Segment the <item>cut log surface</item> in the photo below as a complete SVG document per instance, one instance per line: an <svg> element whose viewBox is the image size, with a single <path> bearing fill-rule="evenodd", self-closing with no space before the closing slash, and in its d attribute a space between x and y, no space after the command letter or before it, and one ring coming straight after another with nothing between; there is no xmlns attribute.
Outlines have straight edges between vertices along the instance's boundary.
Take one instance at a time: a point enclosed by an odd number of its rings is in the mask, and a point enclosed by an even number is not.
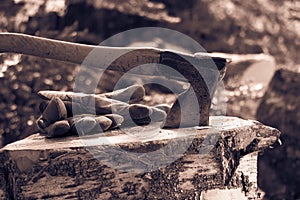
<svg viewBox="0 0 300 200"><path fill-rule="evenodd" d="M137 127L111 131L107 133L84 137L71 137L52 139L48 139L38 134L33 135L25 139L6 146L0 152L0 162L4 165L0 165L0 196L7 199L45 199L49 198L62 199L199 199L202 191L215 189L240 188L248 195L252 192L256 182L246 173L236 170L239 166L239 162L242 157L255 152L263 150L273 144L278 139L280 132L276 129L264 125L258 122L231 117L211 117L210 127L199 127L176 129L160 129L156 131L150 127Z"/></svg>

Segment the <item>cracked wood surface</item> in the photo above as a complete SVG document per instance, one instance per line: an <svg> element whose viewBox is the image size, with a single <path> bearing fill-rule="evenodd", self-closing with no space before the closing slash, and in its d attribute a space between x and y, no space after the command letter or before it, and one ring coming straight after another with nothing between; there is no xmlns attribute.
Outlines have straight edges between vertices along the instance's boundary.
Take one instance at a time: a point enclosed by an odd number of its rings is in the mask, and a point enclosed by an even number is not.
<svg viewBox="0 0 300 200"><path fill-rule="evenodd" d="M231 117L211 117L210 128L192 128L168 130L162 129L150 137L146 135L150 128L136 127L125 130L117 130L99 135L89 136L84 139L77 137L70 137L54 139L47 139L37 134L9 145L1 149L0 160L3 164L0 168L1 180L0 195L7 199L45 199L49 198L62 199L182 199L199 198L203 190L234 188L242 188L249 195L253 196L253 188L255 184L246 172L240 173L244 170L250 171L246 168L238 169L241 158L251 153L263 150L275 142L280 135L279 131L258 122ZM95 141L95 137L104 141L102 145L97 145L86 141ZM114 148L122 149L122 154L112 154L109 150ZM147 157L147 155L160 150L160 157ZM164 166L156 169L155 166L159 166L167 159L171 160ZM172 155L172 152L177 152L181 147L183 155ZM123 133L130 130L130 135Z"/></svg>

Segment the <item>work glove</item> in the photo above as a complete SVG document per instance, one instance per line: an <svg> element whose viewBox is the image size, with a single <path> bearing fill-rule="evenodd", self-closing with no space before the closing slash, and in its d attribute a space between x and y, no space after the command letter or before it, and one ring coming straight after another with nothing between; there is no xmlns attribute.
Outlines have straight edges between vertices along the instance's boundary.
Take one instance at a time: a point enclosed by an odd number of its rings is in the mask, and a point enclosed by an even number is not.
<svg viewBox="0 0 300 200"><path fill-rule="evenodd" d="M42 101L39 107L42 114L36 121L38 127L41 133L48 137L55 137L80 134L78 135L94 134L117 128L121 126L126 126L145 125L154 122L161 122L165 120L166 114L170 108L166 105L159 105L152 107L136 103L142 100L145 94L145 90L143 86L139 85L134 85L129 87L108 93L98 94L89 94L69 92L51 91L41 91L37 94L45 101ZM76 114L72 112L76 110Z"/></svg>

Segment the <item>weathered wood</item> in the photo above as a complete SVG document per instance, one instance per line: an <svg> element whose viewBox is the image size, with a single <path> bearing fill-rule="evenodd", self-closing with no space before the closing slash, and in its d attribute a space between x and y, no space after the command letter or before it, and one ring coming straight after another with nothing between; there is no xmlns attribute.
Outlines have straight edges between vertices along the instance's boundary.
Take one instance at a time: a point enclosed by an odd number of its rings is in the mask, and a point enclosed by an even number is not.
<svg viewBox="0 0 300 200"><path fill-rule="evenodd" d="M175 67L184 60L185 66L179 67L179 71L186 71L184 67L189 64L201 64L201 67L222 71L228 62L227 59L219 57L212 57L209 53L205 54L201 53L197 55L149 47L112 47L106 46L88 45L62 41L29 35L16 33L0 33L0 53L16 53L35 56L68 62L97 68L106 69L109 67L110 70L126 73L133 68L144 64L155 63L164 64L166 60L171 59L173 63L177 63ZM156 69L155 65L147 66L147 70L144 68L136 69L135 73L139 75L161 75L162 72ZM172 78L178 79L182 79L182 76L178 76L177 74L172 74ZM169 55L176 55L175 57Z"/></svg>
<svg viewBox="0 0 300 200"><path fill-rule="evenodd" d="M49 198L68 199L194 199L200 198L201 192L205 190L232 188L242 188L246 191L253 191L253 181L245 172L242 176L237 170L241 157L250 153L265 149L279 138L280 131L253 121L249 121L231 117L211 117L211 126L214 128L197 130L196 128L167 130L161 129L152 138L146 135L150 133L137 127L122 131L131 131L129 136L120 131L112 131L102 135L90 136L84 139L76 137L71 137L56 139L47 139L37 134L9 145L1 150L1 161L2 165L0 169L1 179L1 190L6 199L44 199ZM152 158L152 163L146 163L143 157L130 160L130 156L134 158L133 152L138 153L146 152L147 154L158 149L163 149L161 156ZM94 146L86 146L82 144L96 137L109 141L102 145ZM105 147L114 148L121 148L128 154L110 154ZM155 166L173 156L174 161L156 170ZM171 153L181 148L184 149L188 148L181 157ZM161 148L171 142L171 148ZM191 141L191 145L186 145L187 137ZM98 154L91 153L90 149L97 150ZM150 171L139 171L139 169L147 169ZM110 165L115 163L119 165ZM152 171L150 166L154 167Z"/></svg>
<svg viewBox="0 0 300 200"><path fill-rule="evenodd" d="M230 183L225 189L217 189L209 190L202 192L201 197L202 195L202 200L221 200L225 199L236 200L242 200L257 199L259 196L258 192L257 179L257 152L253 152L242 157L239 161L239 165L235 172L234 176L231 178Z"/></svg>

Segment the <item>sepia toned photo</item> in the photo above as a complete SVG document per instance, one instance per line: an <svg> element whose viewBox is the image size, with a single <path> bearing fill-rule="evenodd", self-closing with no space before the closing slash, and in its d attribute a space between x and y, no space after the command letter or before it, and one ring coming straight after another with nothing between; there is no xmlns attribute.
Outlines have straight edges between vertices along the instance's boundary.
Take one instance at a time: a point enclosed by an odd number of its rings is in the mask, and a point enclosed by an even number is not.
<svg viewBox="0 0 300 200"><path fill-rule="evenodd" d="M7 200L47 199L152 200L300 200L300 60L299 56L300 36L300 2L296 0L254 0L248 1L224 0L0 0L0 199Z"/></svg>

